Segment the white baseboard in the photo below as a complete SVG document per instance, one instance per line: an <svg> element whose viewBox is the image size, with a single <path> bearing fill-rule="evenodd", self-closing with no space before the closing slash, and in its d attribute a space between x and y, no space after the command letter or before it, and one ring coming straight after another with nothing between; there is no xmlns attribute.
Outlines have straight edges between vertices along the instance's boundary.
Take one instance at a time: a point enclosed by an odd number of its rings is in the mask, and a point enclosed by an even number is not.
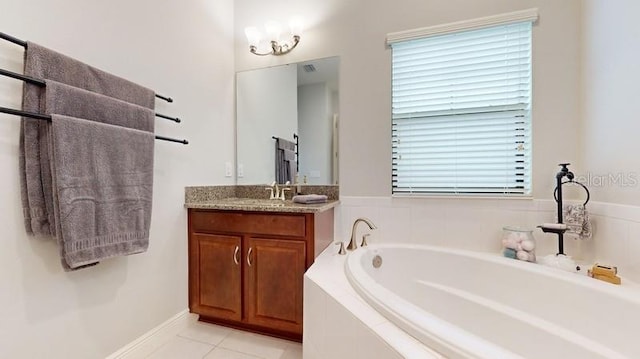
<svg viewBox="0 0 640 359"><path fill-rule="evenodd" d="M190 315L187 308L166 321L157 326L117 351L107 357L106 359L141 359L146 357L184 329L192 319L192 315Z"/></svg>

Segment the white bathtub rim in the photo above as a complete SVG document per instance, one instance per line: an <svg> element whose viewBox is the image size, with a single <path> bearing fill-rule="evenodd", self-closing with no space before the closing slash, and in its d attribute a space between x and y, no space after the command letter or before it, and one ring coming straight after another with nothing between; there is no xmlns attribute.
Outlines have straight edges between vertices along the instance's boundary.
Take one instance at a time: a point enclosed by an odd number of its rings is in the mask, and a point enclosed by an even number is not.
<svg viewBox="0 0 640 359"><path fill-rule="evenodd" d="M350 257L354 258L353 262L358 263L363 251L351 253L345 262L345 275L357 293L368 303L381 314L417 340L422 341L421 336L427 337L430 342L422 344L450 358L464 358L487 359L502 358L507 359L521 359L522 357L507 351L495 345L425 312L413 304L405 301L390 291L371 280L359 265L351 263ZM404 318L415 318L420 317L422 323L429 323L428 332L415 326L412 322ZM379 298L391 298L395 301L403 301L402 305L393 308L386 305ZM354 277L364 278L362 282ZM432 335L435 330L440 335ZM389 247L397 247L397 245L390 245ZM367 292L374 294L368 296Z"/></svg>
<svg viewBox="0 0 640 359"><path fill-rule="evenodd" d="M516 354L499 347L499 346L458 328L435 316L426 313L421 309L405 300L376 282L368 275L360 263L362 257L367 251L361 250L350 253L345 262L345 274L349 282L357 293L368 303L386 318L392 322L401 322L397 325L415 338L426 337L430 342L425 345L449 357L456 358L523 358ZM638 302L638 291L634 288L625 288L600 282L590 278L534 264L517 261L486 253L467 251L426 245L404 244L379 244L370 246L369 250L389 248L424 249L438 252L469 256L505 265L517 267L535 272L599 290L603 290L627 300ZM625 356L603 345L560 326L545 321L536 317L537 326L543 327L548 324L552 331L562 336L575 344L587 345L589 349L607 358L625 358ZM417 318L421 318L420 322L428 324L427 331L416 326L409 320L404 318ZM387 298L401 304L391 307L380 298ZM434 283L427 283L431 285L441 286ZM439 335L431 334L435 330Z"/></svg>
<svg viewBox="0 0 640 359"><path fill-rule="evenodd" d="M632 281L625 279L623 275L619 275L623 280L622 285L616 285L602 281L596 280L585 275L581 275L546 266L540 264L506 258L498 254L487 252L482 252L439 246L419 244L399 243L395 244L373 244L368 246L369 250L389 248L420 249L425 249L431 251L465 256L477 259L480 259L519 269L524 269L539 274L556 278L566 282L570 282L581 286L600 291L605 291L609 294L624 300L636 303L640 306L640 286ZM349 254L361 253L363 251L355 251Z"/></svg>

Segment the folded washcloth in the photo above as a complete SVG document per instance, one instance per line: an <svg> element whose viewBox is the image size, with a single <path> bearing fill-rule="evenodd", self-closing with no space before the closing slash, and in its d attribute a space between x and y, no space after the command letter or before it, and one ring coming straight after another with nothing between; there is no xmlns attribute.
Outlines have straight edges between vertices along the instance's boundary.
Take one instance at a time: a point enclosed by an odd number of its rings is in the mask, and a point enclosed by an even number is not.
<svg viewBox="0 0 640 359"><path fill-rule="evenodd" d="M67 269L74 269L91 264L106 258L143 252L147 250L152 204L154 133L53 114L52 118L51 137L55 214L63 266Z"/></svg>
<svg viewBox="0 0 640 359"><path fill-rule="evenodd" d="M326 195L308 194L310 195L297 195L292 198L292 201L296 203L307 204L326 203L328 198Z"/></svg>
<svg viewBox="0 0 640 359"><path fill-rule="evenodd" d="M569 204L563 206L563 216L564 222L567 226L566 234L572 234L577 236L581 239L590 239L592 236L592 228L588 212L585 206L581 204L577 205Z"/></svg>
<svg viewBox="0 0 640 359"><path fill-rule="evenodd" d="M24 73L29 76L44 79L49 79L94 92L152 109L155 105L155 93L151 90L124 79L87 65L81 62L31 42L28 42L25 57ZM21 124L19 159L22 201L25 217L25 227L28 234L53 234L54 229L49 223L50 214L48 213L44 196L41 169L48 164L42 164L40 160L40 153L47 150L48 145L45 140L42 144L41 139L48 137L47 124L42 121L24 118ZM23 95L23 110L31 112L42 112L44 104L43 93L44 89L35 85L25 83Z"/></svg>
<svg viewBox="0 0 640 359"><path fill-rule="evenodd" d="M46 88L44 98L44 113L63 115L78 118L150 132L154 132L155 115L153 110L106 96L46 79ZM42 189L47 212L47 218L53 236L56 228L53 201L53 192L50 159L49 137L40 137L40 144L42 149L40 155ZM50 124L45 122L41 127L41 131L49 132Z"/></svg>

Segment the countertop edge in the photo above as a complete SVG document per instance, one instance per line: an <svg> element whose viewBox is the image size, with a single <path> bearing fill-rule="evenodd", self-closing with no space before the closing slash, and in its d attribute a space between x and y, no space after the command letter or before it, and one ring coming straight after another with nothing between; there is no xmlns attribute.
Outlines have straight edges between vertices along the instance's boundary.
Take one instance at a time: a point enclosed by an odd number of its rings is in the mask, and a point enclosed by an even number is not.
<svg viewBox="0 0 640 359"><path fill-rule="evenodd" d="M214 201L208 202L201 202L185 203L183 208L190 209L209 209L235 211L262 212L298 213L319 213L336 207L341 202L338 200L334 200L319 204L311 204L307 205L303 204L284 203L279 207L276 202L273 206L268 206L257 204L245 204L223 203Z"/></svg>

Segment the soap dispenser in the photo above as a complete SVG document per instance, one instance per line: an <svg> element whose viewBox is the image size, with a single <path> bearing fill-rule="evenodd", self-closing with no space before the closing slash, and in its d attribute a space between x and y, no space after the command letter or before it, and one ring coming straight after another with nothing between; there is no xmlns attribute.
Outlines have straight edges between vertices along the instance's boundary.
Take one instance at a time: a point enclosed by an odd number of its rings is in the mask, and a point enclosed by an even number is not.
<svg viewBox="0 0 640 359"><path fill-rule="evenodd" d="M302 193L302 189L300 183L300 175L298 174L297 173L295 177L296 195L300 195Z"/></svg>

